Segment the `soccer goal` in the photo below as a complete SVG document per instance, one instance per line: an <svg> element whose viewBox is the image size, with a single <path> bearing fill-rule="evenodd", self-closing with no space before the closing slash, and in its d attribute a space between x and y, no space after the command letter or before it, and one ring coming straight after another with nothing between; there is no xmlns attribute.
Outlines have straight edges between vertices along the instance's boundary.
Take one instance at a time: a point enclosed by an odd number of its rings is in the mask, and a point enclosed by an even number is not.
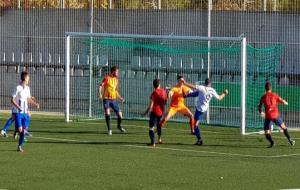
<svg viewBox="0 0 300 190"><path fill-rule="evenodd" d="M87 119L103 118L102 102L97 98L98 87L104 76L108 73L111 66L118 66L120 70L119 78L120 84L120 93L127 100L120 106L126 119L144 119L140 115L146 108L149 102L149 97L153 89L152 84L153 79L160 78L164 86L172 86L176 84L176 75L181 74L189 83L203 83L206 78L212 78L213 86L220 94L226 87L229 91L229 96L220 102L212 100L209 111L204 118L203 123L235 127L240 127L243 135L261 128L262 122L256 110L260 95L263 93L262 80L274 80L272 73L278 61L278 56L276 52L276 47L270 48L257 49L247 44L246 37L213 37L179 36L147 35L93 33L77 33L71 32L66 34L65 89L65 120L82 118ZM193 99L187 99L186 104L194 112L194 103ZM184 117L174 117L175 121L185 121Z"/></svg>

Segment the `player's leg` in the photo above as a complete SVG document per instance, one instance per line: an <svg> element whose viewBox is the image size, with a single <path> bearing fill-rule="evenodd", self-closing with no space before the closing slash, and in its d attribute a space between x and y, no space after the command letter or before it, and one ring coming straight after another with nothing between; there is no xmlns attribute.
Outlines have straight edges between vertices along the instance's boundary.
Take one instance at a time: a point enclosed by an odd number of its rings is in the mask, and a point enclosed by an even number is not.
<svg viewBox="0 0 300 190"><path fill-rule="evenodd" d="M23 148L22 147L24 143L24 132L22 124L23 116L23 114L16 114L15 117L15 123L16 127L18 130L18 132L20 136L18 144L18 148L17 150L21 152L23 152Z"/></svg>
<svg viewBox="0 0 300 190"><path fill-rule="evenodd" d="M121 109L120 109L118 101L115 100L110 102L110 106L116 114L117 116L117 127L122 133L126 132L126 129L122 128L121 124L123 116L122 113Z"/></svg>
<svg viewBox="0 0 300 190"><path fill-rule="evenodd" d="M272 148L274 146L274 142L271 135L271 120L267 119L266 118L264 122L264 126L265 138L270 142L270 146L269 144L268 148Z"/></svg>
<svg viewBox="0 0 300 190"><path fill-rule="evenodd" d="M178 109L174 107L170 107L167 113L167 114L160 123L160 127L163 128L164 128L168 120L176 114L178 110L176 110Z"/></svg>
<svg viewBox="0 0 300 190"><path fill-rule="evenodd" d="M289 134L288 130L285 124L282 120L280 116L278 119L274 120L274 123L278 126L283 130L284 134L288 140L288 141L292 147L293 146L295 145L295 141L291 139L290 135Z"/></svg>
<svg viewBox="0 0 300 190"><path fill-rule="evenodd" d="M105 119L108 131L108 135L112 135L111 124L111 117L110 119L111 112L110 114L109 100L105 99L103 101L104 112L105 114Z"/></svg>
<svg viewBox="0 0 300 190"><path fill-rule="evenodd" d="M150 113L149 124L149 130L150 144L148 145L152 146L155 146L155 131L154 126L155 128L155 121L156 123L155 119L156 119L154 114L152 112Z"/></svg>
<svg viewBox="0 0 300 190"><path fill-rule="evenodd" d="M194 134L195 133L194 128L195 124L194 115L192 113L187 107L183 106L180 110L180 113L189 118L189 122L191 133L192 134Z"/></svg>
<svg viewBox="0 0 300 190"><path fill-rule="evenodd" d="M118 115L117 116L117 128L123 133L125 133L127 130L121 126L122 118L123 120L122 112L120 111L115 113Z"/></svg>
<svg viewBox="0 0 300 190"><path fill-rule="evenodd" d="M32 137L31 133L29 132L29 128L31 117L30 115L27 115L27 123L26 124L24 134L25 132L25 140L26 138L27 137Z"/></svg>
<svg viewBox="0 0 300 190"><path fill-rule="evenodd" d="M14 120L13 116L9 118L6 122L2 130L1 131L1 135L5 137L8 137L7 132L7 131L13 123L14 121Z"/></svg>
<svg viewBox="0 0 300 190"><path fill-rule="evenodd" d="M15 126L13 137L15 141L16 139L17 141L18 136L19 132L18 134L18 129L16 123ZM13 117L15 122L16 122L16 116L17 114L16 113L12 113L12 117Z"/></svg>
<svg viewBox="0 0 300 190"><path fill-rule="evenodd" d="M197 142L194 144L198 145L202 145L203 143L203 141L201 137L201 133L199 127L199 122L201 118L201 117L203 114L203 112L201 112L196 109L194 116L195 124L194 128L196 139L197 137Z"/></svg>
<svg viewBox="0 0 300 190"><path fill-rule="evenodd" d="M160 123L161 121L161 117L157 117L156 122L157 129L158 141L159 144L162 144L163 142L161 137L162 135Z"/></svg>

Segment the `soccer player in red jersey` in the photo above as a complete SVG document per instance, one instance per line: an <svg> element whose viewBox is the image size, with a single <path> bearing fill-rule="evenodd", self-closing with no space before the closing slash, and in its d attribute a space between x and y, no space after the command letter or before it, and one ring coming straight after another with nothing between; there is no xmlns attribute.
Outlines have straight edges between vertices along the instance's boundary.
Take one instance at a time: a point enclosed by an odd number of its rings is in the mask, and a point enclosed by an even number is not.
<svg viewBox="0 0 300 190"><path fill-rule="evenodd" d="M162 116L164 112L164 107L167 101L167 95L166 90L161 88L160 85L160 81L159 79L155 79L153 82L154 91L152 93L150 97L150 102L146 110L143 114L144 115L148 114L150 110L149 131L149 136L151 141L149 145L155 147L154 135L155 131L155 125L157 128L158 139L158 143L162 143L161 136L161 127L159 124L161 120Z"/></svg>
<svg viewBox="0 0 300 190"><path fill-rule="evenodd" d="M272 86L270 82L265 83L265 88L266 92L264 96L262 96L260 102L258 106L258 110L262 117L265 118L264 123L264 127L265 135L266 139L270 142L270 144L267 148L271 148L274 146L274 142L272 139L271 134L271 130L270 130L272 122L278 126L283 130L284 134L287 138L289 143L293 146L295 143L295 141L291 139L286 126L283 122L279 112L278 105L280 103L288 106L288 102L276 94L272 92ZM262 107L264 104L265 110L265 114L262 110Z"/></svg>

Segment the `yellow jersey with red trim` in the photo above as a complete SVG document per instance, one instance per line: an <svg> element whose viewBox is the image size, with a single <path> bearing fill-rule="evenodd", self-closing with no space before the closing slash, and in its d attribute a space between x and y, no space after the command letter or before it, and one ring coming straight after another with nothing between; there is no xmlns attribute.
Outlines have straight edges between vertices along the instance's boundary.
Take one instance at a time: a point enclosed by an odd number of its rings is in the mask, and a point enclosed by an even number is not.
<svg viewBox="0 0 300 190"><path fill-rule="evenodd" d="M102 86L104 90L103 95L103 99L110 99L112 100L117 99L118 78L116 77L114 77L109 75L105 77L102 82L101 85Z"/></svg>
<svg viewBox="0 0 300 190"><path fill-rule="evenodd" d="M178 107L183 105L184 106L185 106L184 101L184 95L187 95L191 90L191 89L185 86L178 87L176 86L172 88L170 92L172 96L171 99L171 107Z"/></svg>

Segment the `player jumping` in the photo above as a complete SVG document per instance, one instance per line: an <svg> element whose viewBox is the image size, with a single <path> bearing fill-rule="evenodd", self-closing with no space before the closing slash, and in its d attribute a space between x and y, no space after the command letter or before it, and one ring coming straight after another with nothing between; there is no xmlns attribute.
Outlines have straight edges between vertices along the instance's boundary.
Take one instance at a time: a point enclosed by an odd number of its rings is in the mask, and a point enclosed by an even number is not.
<svg viewBox="0 0 300 190"><path fill-rule="evenodd" d="M122 113L119 107L119 101L123 102L125 101L123 97L121 97L118 91L118 75L119 71L118 67L114 66L110 69L110 74L105 77L99 87L98 95L101 100L103 100L104 111L105 113L105 118L107 126L108 131L108 135L112 135L112 132L110 118L111 112L110 114L110 109L111 107L116 114L117 116L117 126L119 130L123 133L127 131L125 129L121 127L122 117Z"/></svg>
<svg viewBox="0 0 300 190"><path fill-rule="evenodd" d="M266 139L270 142L270 144L267 148L271 148L274 146L274 142L271 136L271 126L272 122L278 126L282 129L291 146L295 146L295 141L291 139L286 126L283 122L279 112L278 105L280 103L288 106L288 102L276 94L272 92L272 85L269 81L265 85L266 94L261 97L260 102L258 106L258 110L261 115L264 119L264 127L265 135ZM262 108L263 104L265 108L265 112L262 111Z"/></svg>
<svg viewBox="0 0 300 190"><path fill-rule="evenodd" d="M190 84L184 81L184 85L195 90L195 91L186 95L186 97L196 97L195 101L195 105L196 109L194 117L195 123L194 129L197 140L196 145L202 145L203 143L200 132L199 126L198 126L202 115L206 112L209 106L209 103L213 97L214 97L220 101L228 94L228 90L226 88L221 95L218 95L218 94L215 89L211 87L211 81L210 79L206 79L204 85L196 85Z"/></svg>

